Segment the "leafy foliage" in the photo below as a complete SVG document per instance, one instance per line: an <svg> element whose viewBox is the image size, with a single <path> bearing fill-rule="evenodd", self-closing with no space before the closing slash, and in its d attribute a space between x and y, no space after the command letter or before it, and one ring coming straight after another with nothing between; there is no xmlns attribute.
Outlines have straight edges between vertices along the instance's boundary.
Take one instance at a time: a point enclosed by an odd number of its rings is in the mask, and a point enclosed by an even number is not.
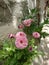
<svg viewBox="0 0 49 65"><path fill-rule="evenodd" d="M35 40L33 39L30 40L29 43L28 47L24 49L23 50L19 49L16 48L14 42L16 41L12 39L7 39L3 41L3 47L1 51L0 49L0 59L4 61L3 64L4 65L29 65L31 61L30 60L34 58L36 56L38 56L39 52L37 50L37 46L33 43L35 43ZM32 46L32 51L30 53L29 49L29 46Z"/></svg>
<svg viewBox="0 0 49 65"><path fill-rule="evenodd" d="M31 26L27 27L26 25L23 30L26 34L31 35L34 31L35 33L35 31L40 33L41 37L45 37L45 36L49 35L49 34L45 33L47 32L42 32L42 27L43 29L44 24L49 24L49 21L47 17L42 24L41 22L40 24L40 21L38 21L38 17L37 16L39 12L40 11L36 8L32 9L31 9L29 14L21 19L21 21L29 19L33 19L32 20Z"/></svg>

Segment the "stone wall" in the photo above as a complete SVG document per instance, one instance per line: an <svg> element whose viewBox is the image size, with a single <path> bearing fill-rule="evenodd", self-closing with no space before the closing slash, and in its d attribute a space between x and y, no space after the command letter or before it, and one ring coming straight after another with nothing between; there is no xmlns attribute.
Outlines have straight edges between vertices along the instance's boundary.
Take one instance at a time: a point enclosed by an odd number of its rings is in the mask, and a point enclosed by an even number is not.
<svg viewBox="0 0 49 65"><path fill-rule="evenodd" d="M0 3L0 25L3 24L5 24L11 21L11 14L7 6L4 2L4 1L1 0Z"/></svg>

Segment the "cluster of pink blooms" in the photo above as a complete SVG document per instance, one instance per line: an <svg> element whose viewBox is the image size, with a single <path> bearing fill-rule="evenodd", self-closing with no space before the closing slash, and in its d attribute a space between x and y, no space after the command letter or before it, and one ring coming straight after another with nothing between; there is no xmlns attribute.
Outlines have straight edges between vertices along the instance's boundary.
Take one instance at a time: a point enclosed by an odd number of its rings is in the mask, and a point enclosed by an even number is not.
<svg viewBox="0 0 49 65"><path fill-rule="evenodd" d="M16 39L15 44L17 48L22 49L26 48L28 45L28 40L26 34L23 32L19 32L15 35L13 34L9 34L9 38L15 38Z"/></svg>
<svg viewBox="0 0 49 65"><path fill-rule="evenodd" d="M26 34L23 32L19 32L15 35L13 34L9 34L10 39L11 38L15 38L16 39L15 44L17 48L22 49L26 48L28 45L28 40ZM31 25L32 19L26 19L28 20L24 20L22 25L21 23L18 27L20 29L21 29L25 26L24 25L28 27ZM32 35L34 38L40 38L40 33L36 32L33 32ZM30 47L29 49L31 52L32 48L32 47Z"/></svg>
<svg viewBox="0 0 49 65"><path fill-rule="evenodd" d="M18 32L16 35L16 39L15 44L17 48L22 49L26 48L28 45L28 40L25 33L23 32Z"/></svg>
<svg viewBox="0 0 49 65"><path fill-rule="evenodd" d="M24 20L21 25L20 23L18 26L19 29L23 29L25 25L26 26L29 27L31 25L32 21L32 19L26 19L28 20Z"/></svg>
<svg viewBox="0 0 49 65"><path fill-rule="evenodd" d="M28 40L26 34L23 32L18 32L16 35L10 34L9 35L10 38L15 38L16 39L15 44L17 48L22 49L26 48L28 45ZM32 34L34 38L39 38L40 36L41 35L37 32L33 32ZM30 47L29 50L32 50L32 47Z"/></svg>

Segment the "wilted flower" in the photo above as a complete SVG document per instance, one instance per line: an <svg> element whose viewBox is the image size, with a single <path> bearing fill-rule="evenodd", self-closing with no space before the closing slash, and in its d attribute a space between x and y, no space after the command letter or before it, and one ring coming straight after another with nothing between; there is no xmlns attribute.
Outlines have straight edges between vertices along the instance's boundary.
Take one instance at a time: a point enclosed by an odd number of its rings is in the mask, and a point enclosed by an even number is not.
<svg viewBox="0 0 49 65"><path fill-rule="evenodd" d="M24 20L23 23L25 26L29 27L31 25L32 19L26 19L28 20Z"/></svg>
<svg viewBox="0 0 49 65"><path fill-rule="evenodd" d="M31 45L28 50L29 50L30 53L33 49Z"/></svg>
<svg viewBox="0 0 49 65"><path fill-rule="evenodd" d="M40 38L40 33L36 32L33 32L32 35L34 38Z"/></svg>
<svg viewBox="0 0 49 65"><path fill-rule="evenodd" d="M15 38L15 35L13 34L9 34L8 37L11 38Z"/></svg>
<svg viewBox="0 0 49 65"><path fill-rule="evenodd" d="M18 27L19 29L23 29L24 27L24 25L23 24L19 24Z"/></svg>

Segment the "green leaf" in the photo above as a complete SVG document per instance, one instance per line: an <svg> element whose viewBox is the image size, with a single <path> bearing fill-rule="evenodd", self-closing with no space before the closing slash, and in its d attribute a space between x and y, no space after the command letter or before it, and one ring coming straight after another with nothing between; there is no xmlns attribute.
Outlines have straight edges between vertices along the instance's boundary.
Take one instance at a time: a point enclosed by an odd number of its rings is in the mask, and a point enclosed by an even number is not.
<svg viewBox="0 0 49 65"><path fill-rule="evenodd" d="M38 12L39 11L35 8L33 9L31 9L31 13L33 14Z"/></svg>
<svg viewBox="0 0 49 65"><path fill-rule="evenodd" d="M49 24L49 21L47 17L44 22L44 24Z"/></svg>

